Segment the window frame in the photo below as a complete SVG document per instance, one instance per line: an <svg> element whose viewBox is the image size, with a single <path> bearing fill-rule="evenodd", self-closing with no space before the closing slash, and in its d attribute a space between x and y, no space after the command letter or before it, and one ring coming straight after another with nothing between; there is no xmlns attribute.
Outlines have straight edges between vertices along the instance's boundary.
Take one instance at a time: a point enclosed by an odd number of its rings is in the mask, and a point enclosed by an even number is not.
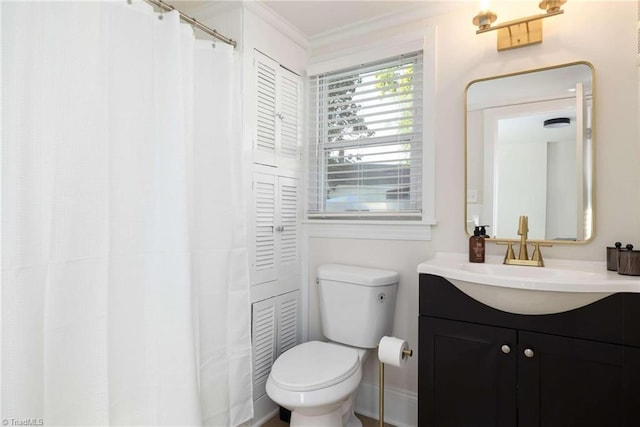
<svg viewBox="0 0 640 427"><path fill-rule="evenodd" d="M313 63L308 67L305 91L308 100L310 90L308 76L320 74L365 63L374 62L385 58L415 51L422 50L423 58L423 113L422 124L423 128L422 155L422 179L421 218L401 220L397 218L385 218L384 214L370 219L340 217L324 218L315 218L309 215L309 194L308 190L309 180L309 161L307 162L305 174L305 211L303 223L308 237L326 237L405 240L431 240L431 227L436 224L435 217L435 150L436 102L436 37L435 28L431 28L424 32L424 37L397 44L384 46L377 45L369 49L361 49L356 52L341 52L333 58L324 61ZM308 161L314 157L309 143L307 146Z"/></svg>

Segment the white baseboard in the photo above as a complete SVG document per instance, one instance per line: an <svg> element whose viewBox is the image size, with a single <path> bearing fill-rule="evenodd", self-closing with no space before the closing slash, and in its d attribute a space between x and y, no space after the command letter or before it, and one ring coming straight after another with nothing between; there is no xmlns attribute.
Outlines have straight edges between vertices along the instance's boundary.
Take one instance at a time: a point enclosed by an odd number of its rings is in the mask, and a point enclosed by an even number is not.
<svg viewBox="0 0 640 427"><path fill-rule="evenodd" d="M261 426L276 415L277 415L279 411L279 407L265 394L254 401L254 416L249 425L252 426Z"/></svg>
<svg viewBox="0 0 640 427"><path fill-rule="evenodd" d="M416 393L392 389L385 386L384 405L384 416L385 422L398 427L413 427L417 426L418 401ZM356 400L355 412L374 419L378 419L379 411L379 405L378 384L361 382Z"/></svg>

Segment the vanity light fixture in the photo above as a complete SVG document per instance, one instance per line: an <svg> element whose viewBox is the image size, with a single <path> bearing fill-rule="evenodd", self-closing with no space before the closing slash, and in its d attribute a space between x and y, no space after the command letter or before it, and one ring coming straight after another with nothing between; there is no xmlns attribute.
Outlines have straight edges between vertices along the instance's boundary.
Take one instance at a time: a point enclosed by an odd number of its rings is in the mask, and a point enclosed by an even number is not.
<svg viewBox="0 0 640 427"><path fill-rule="evenodd" d="M543 123L544 128L556 128L565 127L570 125L570 118L564 117L558 117L560 118L555 118L544 120L544 125Z"/></svg>
<svg viewBox="0 0 640 427"><path fill-rule="evenodd" d="M478 34L494 30L498 30L497 37L497 50L499 51L521 47L539 43L542 43L542 19L564 13L562 7L568 0L544 0L539 3L539 7L547 12L506 22L498 25L492 26L493 22L497 19L497 15L492 11L487 8L483 8L473 19L473 24L479 27L475 34Z"/></svg>

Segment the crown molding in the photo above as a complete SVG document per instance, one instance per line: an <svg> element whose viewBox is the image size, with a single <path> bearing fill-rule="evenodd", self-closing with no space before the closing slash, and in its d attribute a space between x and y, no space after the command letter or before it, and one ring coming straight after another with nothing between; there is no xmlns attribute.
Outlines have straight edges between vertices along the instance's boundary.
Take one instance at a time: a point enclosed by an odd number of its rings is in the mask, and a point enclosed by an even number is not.
<svg viewBox="0 0 640 427"><path fill-rule="evenodd" d="M288 21L280 16L260 0L251 0L247 1L242 1L243 7L257 15L265 21L273 26L305 50L309 48L309 41L305 33L304 33Z"/></svg>
<svg viewBox="0 0 640 427"><path fill-rule="evenodd" d="M385 31L391 28L403 26L410 24L414 25L426 20L431 17L448 12L461 7L466 7L467 1L430 1L412 5L395 12L365 20L358 21L326 32L309 37L309 43L311 50L320 49L347 39L362 37L372 33Z"/></svg>

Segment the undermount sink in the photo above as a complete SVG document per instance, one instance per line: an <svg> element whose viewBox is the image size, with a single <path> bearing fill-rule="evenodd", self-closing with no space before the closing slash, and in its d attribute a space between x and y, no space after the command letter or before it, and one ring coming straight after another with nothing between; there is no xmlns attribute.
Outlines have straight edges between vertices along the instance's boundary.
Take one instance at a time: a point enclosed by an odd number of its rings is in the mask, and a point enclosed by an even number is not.
<svg viewBox="0 0 640 427"><path fill-rule="evenodd" d="M501 256L486 256L486 263L469 263L467 254L455 253L437 253L434 258L418 266L418 273L432 274L443 277L464 293L484 304L502 311L518 314L531 314L538 315L564 312L584 306L618 292L640 292L640 281L639 277L623 276L607 270L604 262L552 259L545 259L546 267L538 267L503 265Z"/></svg>

